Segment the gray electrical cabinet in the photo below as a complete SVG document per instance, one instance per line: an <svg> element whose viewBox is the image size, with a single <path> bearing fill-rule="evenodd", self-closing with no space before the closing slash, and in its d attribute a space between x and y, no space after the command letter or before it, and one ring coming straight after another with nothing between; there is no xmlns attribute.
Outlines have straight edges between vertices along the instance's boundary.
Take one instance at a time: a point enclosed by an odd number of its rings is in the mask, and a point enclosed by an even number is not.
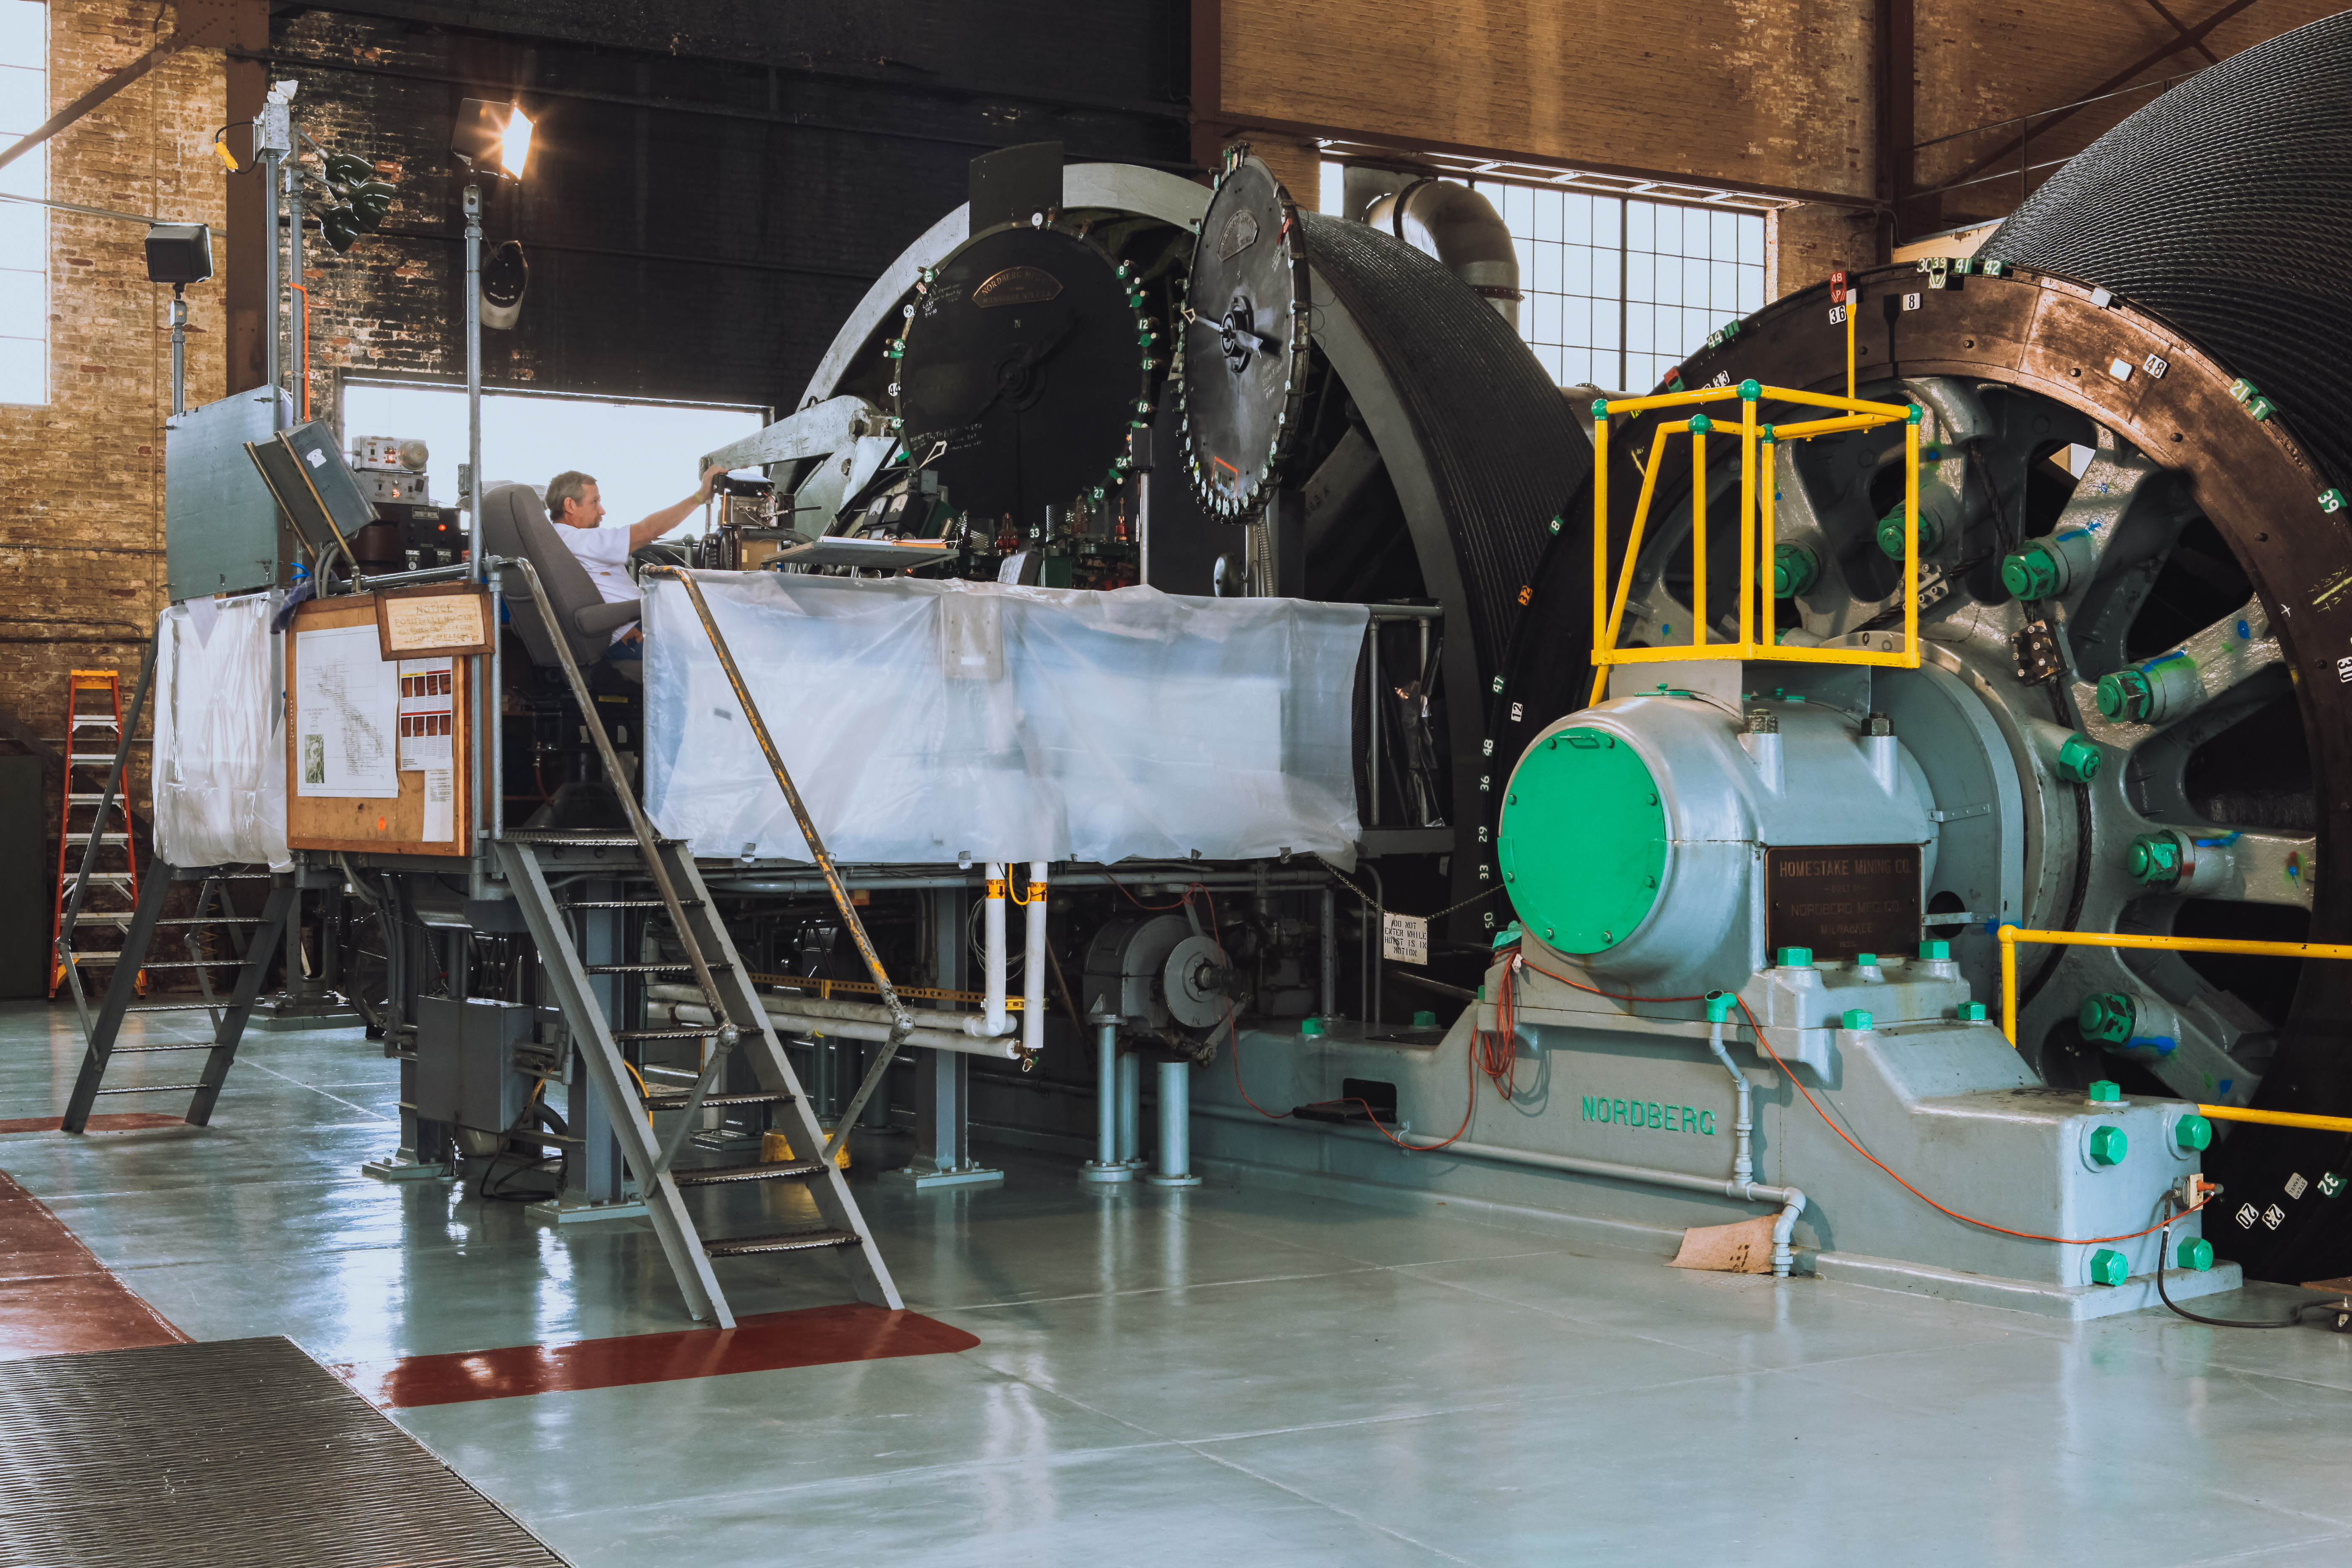
<svg viewBox="0 0 2352 1568"><path fill-rule="evenodd" d="M188 411L166 420L165 474L167 596L174 604L194 595L256 591L277 585L300 556L294 536L244 447L246 443L269 440L280 425L284 398L268 389L254 389Z"/></svg>
<svg viewBox="0 0 2352 1568"><path fill-rule="evenodd" d="M457 1000L423 996L417 1001L415 1103L417 1116L493 1134L513 1126L530 1106L534 1080L541 1076L565 1082L570 1051L561 1041L561 1014L556 1010L478 998Z"/></svg>

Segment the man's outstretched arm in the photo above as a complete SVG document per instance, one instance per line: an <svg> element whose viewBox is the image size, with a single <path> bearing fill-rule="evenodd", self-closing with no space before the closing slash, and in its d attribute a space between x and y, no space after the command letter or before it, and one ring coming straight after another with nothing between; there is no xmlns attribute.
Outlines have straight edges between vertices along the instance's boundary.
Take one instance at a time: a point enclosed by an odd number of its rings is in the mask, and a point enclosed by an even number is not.
<svg viewBox="0 0 2352 1568"><path fill-rule="evenodd" d="M696 492L682 500L648 516L629 528L629 545L632 552L643 547L676 526L706 500L715 479L728 471L724 466L715 465L703 475L702 483Z"/></svg>

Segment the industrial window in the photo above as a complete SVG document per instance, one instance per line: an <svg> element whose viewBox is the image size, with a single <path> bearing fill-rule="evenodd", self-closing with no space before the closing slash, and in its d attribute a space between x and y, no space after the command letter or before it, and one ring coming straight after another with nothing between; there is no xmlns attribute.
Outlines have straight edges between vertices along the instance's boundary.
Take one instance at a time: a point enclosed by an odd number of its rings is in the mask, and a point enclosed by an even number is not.
<svg viewBox="0 0 2352 1568"><path fill-rule="evenodd" d="M1646 392L1722 323L1751 313L1764 303L1766 221L1756 213L1477 179L1471 184L1500 211L1517 245L1521 276L1520 332L1559 384L1593 384L1609 389Z"/></svg>
<svg viewBox="0 0 2352 1568"><path fill-rule="evenodd" d="M30 197L33 201L0 201L0 404L44 404L48 396L47 209L32 203L47 198L47 148L43 145L0 170L0 195ZM47 6L43 0L0 0L0 146L8 145L35 129L48 117Z"/></svg>
<svg viewBox="0 0 2352 1568"><path fill-rule="evenodd" d="M770 421L765 408L607 401L559 394L499 392L483 397L483 447L489 488L514 481L542 489L557 473L574 468L594 476L610 526L631 524L693 491L699 479L694 466L700 455L757 432ZM436 504L455 505L459 498L458 469L467 458L467 408L463 388L433 384L346 382L341 392L345 442L365 437L424 439L430 451L426 483ZM667 536L701 531L701 513L694 512Z"/></svg>

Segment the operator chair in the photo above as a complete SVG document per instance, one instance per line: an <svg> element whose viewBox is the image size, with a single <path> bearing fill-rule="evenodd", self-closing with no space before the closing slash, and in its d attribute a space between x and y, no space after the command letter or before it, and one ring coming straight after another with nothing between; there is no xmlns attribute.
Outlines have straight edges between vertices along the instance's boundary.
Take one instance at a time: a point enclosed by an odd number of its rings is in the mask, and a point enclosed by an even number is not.
<svg viewBox="0 0 2352 1568"><path fill-rule="evenodd" d="M598 703L599 715L621 752L635 754L642 746L641 669L636 660L616 665L607 658L614 632L640 617L644 606L635 600L605 604L590 574L565 544L538 496L527 486L508 484L488 491L482 502L483 543L492 556L529 560L563 638L561 651L520 568L504 568L498 574L505 629L519 637L532 667L528 682L509 682L530 712L530 743L529 771L509 776L548 780L551 763L563 781L530 818L530 828L625 827L627 817L583 736L582 717L561 670L562 650L567 650Z"/></svg>

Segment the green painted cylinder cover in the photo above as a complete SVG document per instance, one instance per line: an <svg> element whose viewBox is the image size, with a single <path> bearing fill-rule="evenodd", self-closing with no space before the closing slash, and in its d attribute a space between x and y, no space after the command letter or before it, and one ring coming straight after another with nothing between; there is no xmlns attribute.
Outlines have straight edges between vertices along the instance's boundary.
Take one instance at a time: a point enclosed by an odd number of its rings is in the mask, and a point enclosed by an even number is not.
<svg viewBox="0 0 2352 1568"><path fill-rule="evenodd" d="M1657 782L1642 758L1616 734L1581 726L1561 730L1537 742L1522 759L1510 779L1497 832L1497 860L1507 879L1507 891L1526 930L1559 952L1579 954L1600 952L1624 942L1650 912L1658 896L1667 855L1665 816Z"/></svg>

